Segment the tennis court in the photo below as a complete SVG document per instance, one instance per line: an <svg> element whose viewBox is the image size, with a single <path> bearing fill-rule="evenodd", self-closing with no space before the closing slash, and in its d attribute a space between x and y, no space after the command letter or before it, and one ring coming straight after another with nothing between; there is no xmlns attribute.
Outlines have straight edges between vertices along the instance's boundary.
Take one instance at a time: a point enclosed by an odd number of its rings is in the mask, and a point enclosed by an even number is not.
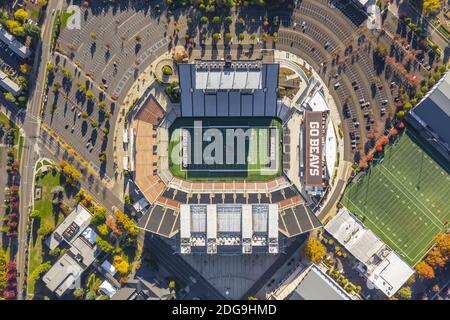
<svg viewBox="0 0 450 320"><path fill-rule="evenodd" d="M170 167L172 174L178 177L195 181L210 180L218 181L227 180L267 181L281 175L281 144L282 130L281 125L277 120L270 118L197 118L182 118L173 124L170 131ZM198 121L201 121L201 130L199 130Z"/></svg>
<svg viewBox="0 0 450 320"><path fill-rule="evenodd" d="M410 128L394 144L386 149L384 158L378 163L370 167L367 174L352 182L347 188L342 199L342 203L393 249L408 263L412 266L419 262L432 246L434 237L439 233L447 229L450 218L450 174L449 164Z"/></svg>

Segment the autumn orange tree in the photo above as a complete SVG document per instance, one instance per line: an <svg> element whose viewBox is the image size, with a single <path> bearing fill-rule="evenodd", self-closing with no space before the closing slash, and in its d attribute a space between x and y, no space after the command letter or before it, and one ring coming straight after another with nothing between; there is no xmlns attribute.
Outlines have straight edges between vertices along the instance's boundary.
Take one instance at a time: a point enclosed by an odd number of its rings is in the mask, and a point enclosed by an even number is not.
<svg viewBox="0 0 450 320"><path fill-rule="evenodd" d="M444 256L438 247L434 247L428 254L425 260L427 264L434 268L439 267L444 267L448 260L448 257Z"/></svg>
<svg viewBox="0 0 450 320"><path fill-rule="evenodd" d="M447 262L448 262L450 253L450 234L440 234L434 238L436 246L431 250L427 256L425 261L432 267L436 268L437 267L444 267Z"/></svg>
<svg viewBox="0 0 450 320"><path fill-rule="evenodd" d="M314 263L320 262L324 257L326 253L326 249L325 246L316 238L312 237L310 238L309 238L305 247L305 255Z"/></svg>
<svg viewBox="0 0 450 320"><path fill-rule="evenodd" d="M428 264L424 261L422 261L418 263L415 268L419 276L425 279L432 279L436 276L435 275L433 268Z"/></svg>

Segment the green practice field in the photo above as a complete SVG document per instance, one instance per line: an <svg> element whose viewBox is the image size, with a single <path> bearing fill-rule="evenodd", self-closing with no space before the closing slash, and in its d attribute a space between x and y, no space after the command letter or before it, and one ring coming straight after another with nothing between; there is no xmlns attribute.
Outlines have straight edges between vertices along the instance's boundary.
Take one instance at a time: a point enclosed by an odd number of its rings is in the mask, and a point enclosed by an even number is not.
<svg viewBox="0 0 450 320"><path fill-rule="evenodd" d="M282 126L278 120L269 118L181 118L176 120L170 129L169 158L170 171L177 177L194 181L228 181L233 180L264 181L271 180L281 175L282 143ZM224 157L233 157L233 163L227 163L225 158L219 163L208 164L204 162L200 164L193 164L194 152L209 150L211 142L206 139L204 133L202 144L197 150L192 144L189 148L190 156L190 163L184 168L181 163L181 158L183 153L181 129L187 130L191 137L191 141L195 141L194 121L202 121L203 132L209 129L214 129L223 136L222 152ZM244 130L248 135L243 148L238 148L238 140L233 138L233 144L228 144L227 130ZM275 149L275 160L268 162L271 151L271 146ZM244 162L237 161L240 157Z"/></svg>
<svg viewBox="0 0 450 320"><path fill-rule="evenodd" d="M450 173L449 164L430 146L411 129L402 135L396 143L386 149L384 159L371 167L366 175L348 186L341 202L368 227L401 256L408 263L413 266L419 262L432 246L434 237L439 233L447 229L450 218Z"/></svg>

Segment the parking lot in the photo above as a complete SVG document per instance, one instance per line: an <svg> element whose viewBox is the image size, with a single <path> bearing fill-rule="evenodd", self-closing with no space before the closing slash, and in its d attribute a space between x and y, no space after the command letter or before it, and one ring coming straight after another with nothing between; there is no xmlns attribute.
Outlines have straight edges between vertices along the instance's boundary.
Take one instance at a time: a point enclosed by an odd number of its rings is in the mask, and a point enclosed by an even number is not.
<svg viewBox="0 0 450 320"><path fill-rule="evenodd" d="M57 52L54 57L54 65L58 66L53 83L58 83L62 85L57 94L53 87L49 88L44 120L56 133L90 163L91 167L99 169L101 175L109 179L115 176L115 166L113 156L113 137L121 106L128 108L132 101L126 100L126 94L142 71L157 57L168 50L168 43L162 23L153 16L147 3L137 3L128 8L129 2L123 1L116 5L90 4L89 8L81 8L81 30L63 29L58 39ZM69 70L73 77L69 79L64 79L63 69ZM92 91L94 98L90 99L85 96L88 90ZM106 161L102 162L99 157L105 153Z"/></svg>

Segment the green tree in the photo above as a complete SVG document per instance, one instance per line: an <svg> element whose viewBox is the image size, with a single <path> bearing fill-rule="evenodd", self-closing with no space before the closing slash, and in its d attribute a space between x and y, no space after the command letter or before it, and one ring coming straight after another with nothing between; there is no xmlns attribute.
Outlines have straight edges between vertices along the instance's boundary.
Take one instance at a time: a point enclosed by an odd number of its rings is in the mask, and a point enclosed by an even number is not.
<svg viewBox="0 0 450 320"><path fill-rule="evenodd" d="M107 225L106 224L102 224L98 226L97 229L100 235L105 236L109 233L109 230Z"/></svg>
<svg viewBox="0 0 450 320"><path fill-rule="evenodd" d="M97 208L91 219L91 223L102 223L106 221L106 210L103 208Z"/></svg>
<svg viewBox="0 0 450 320"><path fill-rule="evenodd" d="M84 290L82 288L78 288L73 291L73 296L78 299L82 299L84 296Z"/></svg>
<svg viewBox="0 0 450 320"><path fill-rule="evenodd" d="M95 96L93 92L94 91L88 90L86 92L86 96L89 100L93 100Z"/></svg>
<svg viewBox="0 0 450 320"><path fill-rule="evenodd" d="M126 204L131 205L132 203L130 196L127 194L124 195L124 200Z"/></svg>
<svg viewBox="0 0 450 320"><path fill-rule="evenodd" d="M72 72L66 68L63 68L62 71L65 78L71 79L73 76Z"/></svg>
<svg viewBox="0 0 450 320"><path fill-rule="evenodd" d="M404 286L397 291L396 296L401 299L404 300L411 300L412 296L412 292L410 287Z"/></svg>
<svg viewBox="0 0 450 320"><path fill-rule="evenodd" d="M54 227L50 225L42 225L38 230L38 235L42 236L40 237L45 237L52 233L54 231Z"/></svg>
<svg viewBox="0 0 450 320"><path fill-rule="evenodd" d="M41 216L41 215L40 211L35 209L36 210L32 210L30 213L30 217L34 219L42 217Z"/></svg>
<svg viewBox="0 0 450 320"><path fill-rule="evenodd" d="M47 72L51 73L54 72L55 69L55 65L51 63L48 63L47 66Z"/></svg>
<svg viewBox="0 0 450 320"><path fill-rule="evenodd" d="M439 12L439 9L440 11L442 5L442 1L440 0L423 0L423 7L422 12L426 15L428 15Z"/></svg>
<svg viewBox="0 0 450 320"><path fill-rule="evenodd" d="M202 16L200 19L201 24L207 24L209 20L207 16Z"/></svg>
<svg viewBox="0 0 450 320"><path fill-rule="evenodd" d="M86 295L85 300L95 300L96 298L96 293L93 291L89 291Z"/></svg>
<svg viewBox="0 0 450 320"><path fill-rule="evenodd" d="M411 110L413 106L412 105L410 102L406 102L403 107L403 109L407 111Z"/></svg>
<svg viewBox="0 0 450 320"><path fill-rule="evenodd" d="M212 39L216 42L220 40L220 38L221 38L219 33L215 33L212 35Z"/></svg>
<svg viewBox="0 0 450 320"><path fill-rule="evenodd" d="M406 114L405 111L401 110L397 112L397 117L399 118L403 118L405 115Z"/></svg>
<svg viewBox="0 0 450 320"><path fill-rule="evenodd" d="M39 38L41 33L41 29L39 26L30 24L26 24L23 26L24 30L25 34L26 34L31 37L35 38Z"/></svg>
<svg viewBox="0 0 450 320"><path fill-rule="evenodd" d="M105 240L104 241L101 237L97 237L96 242L100 249L109 254L113 253L114 249L114 248L110 243Z"/></svg>
<svg viewBox="0 0 450 320"><path fill-rule="evenodd" d="M17 9L19 10L15 11L14 16L15 19L23 23L28 17L28 13L23 9Z"/></svg>
<svg viewBox="0 0 450 320"><path fill-rule="evenodd" d="M221 18L218 16L214 16L212 20L212 23L217 25L221 23Z"/></svg>
<svg viewBox="0 0 450 320"><path fill-rule="evenodd" d="M25 32L23 26L21 26L19 22L14 20L7 20L5 23L7 28L13 35L21 37L25 35Z"/></svg>
<svg viewBox="0 0 450 320"><path fill-rule="evenodd" d="M52 266L50 262L45 262L41 264L30 274L29 279L34 281L40 278L43 274L49 270L50 270L51 266Z"/></svg>
<svg viewBox="0 0 450 320"><path fill-rule="evenodd" d="M16 102L16 98L15 97L12 93L8 92L4 93L4 98L8 101L14 103Z"/></svg>
<svg viewBox="0 0 450 320"><path fill-rule="evenodd" d="M49 255L51 255L53 257L58 257L61 253L61 249L57 248L53 249L49 251Z"/></svg>

